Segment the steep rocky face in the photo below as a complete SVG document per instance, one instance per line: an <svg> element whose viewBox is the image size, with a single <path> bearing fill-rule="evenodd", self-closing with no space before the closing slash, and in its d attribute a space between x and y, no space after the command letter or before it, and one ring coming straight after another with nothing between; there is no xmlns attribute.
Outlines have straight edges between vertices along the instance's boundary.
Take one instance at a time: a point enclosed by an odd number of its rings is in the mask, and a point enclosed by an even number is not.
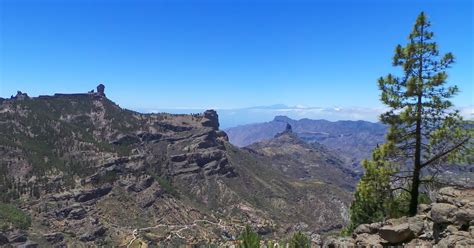
<svg viewBox="0 0 474 248"><path fill-rule="evenodd" d="M102 94L90 93L86 94L59 94L34 98L0 99L0 207L8 208L11 214L0 214L0 244L49 246L56 245L110 245L117 246L131 244L181 243L196 244L212 241L233 240L245 224L253 225L263 235L281 237L298 229L320 233L343 227L347 220L347 211L350 195L339 187L316 180L298 180L287 177L273 168L269 162L259 156L232 146L224 132L220 131L217 113L211 110L195 115L142 114L122 109Z"/></svg>
<svg viewBox="0 0 474 248"><path fill-rule="evenodd" d="M460 189L449 187L440 190L435 198L435 202L429 205L420 205L416 216L412 217L405 217L398 219L390 219L384 222L369 224L363 224L356 228L352 238L336 239L330 239L325 242L325 247L371 246L369 247L383 247L397 245L402 245L408 247L474 247L474 189Z"/></svg>
<svg viewBox="0 0 474 248"><path fill-rule="evenodd" d="M272 166L278 169L288 176L304 180L313 179L319 180L326 183L333 184L350 191L354 189L358 178L357 174L346 168L344 162L335 154L323 146L317 143L307 143L300 139L297 135L293 133L291 125L287 124L284 131L275 135L273 139L258 142L244 148L271 161Z"/></svg>

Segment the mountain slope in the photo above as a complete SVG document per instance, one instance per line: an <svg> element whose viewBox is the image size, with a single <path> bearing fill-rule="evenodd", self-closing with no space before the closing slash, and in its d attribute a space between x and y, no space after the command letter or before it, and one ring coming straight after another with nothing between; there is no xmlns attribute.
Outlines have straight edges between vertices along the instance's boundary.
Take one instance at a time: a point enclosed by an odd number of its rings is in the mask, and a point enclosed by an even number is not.
<svg viewBox="0 0 474 248"><path fill-rule="evenodd" d="M297 180L284 175L260 156L233 146L227 140L227 135L220 130L216 112L211 110L197 115L141 114L123 109L105 97L103 93L61 94L32 98L22 95L8 99L0 99L0 197L2 206L15 210L9 215L0 215L0 244L22 245L35 243L41 246L64 245L98 245L117 246L142 243L150 244L163 243L174 245L181 243L194 244L232 240L245 224L252 224L262 235L282 237L296 230L302 230L321 233L341 227L347 220L347 207L350 201L350 194L340 187L317 180ZM18 223L18 216L23 216L25 221Z"/></svg>
<svg viewBox="0 0 474 248"><path fill-rule="evenodd" d="M303 140L310 143L317 142L337 152L340 157L357 168L361 160L365 158L369 158L372 150L376 145L384 142L384 138L387 128L382 124L363 121L340 121L332 122L324 120L312 120L308 119L294 120L284 116L277 116L270 122L251 124L230 128L225 130L229 137L231 143L240 147L243 147L259 141L270 139L280 132L284 130L287 123L291 125L294 133Z"/></svg>
<svg viewBox="0 0 474 248"><path fill-rule="evenodd" d="M346 168L343 161L330 151L323 146L316 143L311 144L303 141L292 132L291 126L287 124L286 130L278 134L272 139L266 140L251 144L244 148L257 154L270 159L272 166L278 169L289 176L305 180L311 179L315 179L344 188L348 190L353 190L357 182L358 176L350 170Z"/></svg>

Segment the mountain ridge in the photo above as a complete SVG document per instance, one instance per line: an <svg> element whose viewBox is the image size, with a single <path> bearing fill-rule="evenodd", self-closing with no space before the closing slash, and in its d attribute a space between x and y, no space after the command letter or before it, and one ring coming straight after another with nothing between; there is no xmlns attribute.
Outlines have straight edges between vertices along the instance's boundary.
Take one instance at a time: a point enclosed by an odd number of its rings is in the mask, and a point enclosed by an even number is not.
<svg viewBox="0 0 474 248"><path fill-rule="evenodd" d="M360 161L366 158L370 158L372 149L385 141L386 126L380 123L376 123L365 121L335 121L303 119L295 120L285 116L275 116L273 120L268 122L250 124L224 129L227 134L231 143L240 147L244 147L259 141L270 139L277 133L282 131L287 123L291 125L294 133L303 140L309 143L319 143L337 152L340 156L345 158L347 164L351 165L355 171L361 172Z"/></svg>
<svg viewBox="0 0 474 248"><path fill-rule="evenodd" d="M220 130L217 113L213 109L194 115L143 114L121 108L103 95L91 92L80 94L61 94L31 98L22 93L10 99L0 99L0 194L3 204L22 212L31 220L31 226L17 225L14 219L0 217L1 239L12 245L37 244L41 246L62 245L125 245L130 243L197 244L234 240L245 224L252 225L260 234L272 237L283 237L296 230L308 231L318 235L342 227L347 221L347 211L351 197L347 190L318 180L298 180L287 176L272 167L271 161L229 144L226 133Z"/></svg>

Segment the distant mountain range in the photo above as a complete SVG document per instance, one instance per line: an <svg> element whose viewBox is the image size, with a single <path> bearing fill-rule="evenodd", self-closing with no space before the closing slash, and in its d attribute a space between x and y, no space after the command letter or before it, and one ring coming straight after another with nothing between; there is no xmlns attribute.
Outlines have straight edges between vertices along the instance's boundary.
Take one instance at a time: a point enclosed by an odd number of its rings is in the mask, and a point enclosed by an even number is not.
<svg viewBox="0 0 474 248"><path fill-rule="evenodd" d="M284 131L286 124L290 124L295 135L301 139L309 143L318 143L337 153L339 158L354 167L356 171L360 171L359 162L365 158L370 158L371 151L379 144L384 142L387 127L380 123L374 123L366 121L338 121L316 120L306 119L296 120L283 116L276 116L272 121L268 122L251 124L225 129L231 143L237 146L244 147L260 141L272 139L278 133Z"/></svg>
<svg viewBox="0 0 474 248"><path fill-rule="evenodd" d="M275 105L261 106L255 106L243 108L215 108L219 115L220 123L223 128L228 128L240 125L263 122L268 120L278 115L283 115L295 119L307 118L310 119L323 119L332 121L341 120L358 120L377 121L379 116L386 109L379 107L370 108L362 107L318 107L298 105L294 106L290 106L283 104L273 104ZM208 108L188 108L184 107L182 108L133 108L139 112L152 113L164 112L182 114L204 112Z"/></svg>

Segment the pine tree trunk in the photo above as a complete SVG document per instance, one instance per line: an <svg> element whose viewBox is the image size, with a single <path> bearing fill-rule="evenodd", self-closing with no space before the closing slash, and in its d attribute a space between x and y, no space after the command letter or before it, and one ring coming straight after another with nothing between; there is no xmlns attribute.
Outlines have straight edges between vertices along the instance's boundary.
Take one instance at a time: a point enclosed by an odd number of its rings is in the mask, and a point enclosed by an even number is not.
<svg viewBox="0 0 474 248"><path fill-rule="evenodd" d="M418 96L417 111L417 117L415 135L415 152L414 165L413 172L412 185L410 193L411 196L409 208L409 215L412 216L416 215L417 211L418 200L420 180L421 160L421 104L421 95Z"/></svg>
<svg viewBox="0 0 474 248"><path fill-rule="evenodd" d="M409 215L412 216L416 215L417 211L419 190L420 182L421 160L421 145L422 137L421 133L422 111L423 83L423 50L421 50L419 59L418 80L419 85L418 88L418 93L416 115L415 143L415 152L413 174L411 189L410 194L411 196L409 208ZM424 47L424 41L423 36L424 30L422 25L421 28L421 36L419 44L421 49L425 48Z"/></svg>

